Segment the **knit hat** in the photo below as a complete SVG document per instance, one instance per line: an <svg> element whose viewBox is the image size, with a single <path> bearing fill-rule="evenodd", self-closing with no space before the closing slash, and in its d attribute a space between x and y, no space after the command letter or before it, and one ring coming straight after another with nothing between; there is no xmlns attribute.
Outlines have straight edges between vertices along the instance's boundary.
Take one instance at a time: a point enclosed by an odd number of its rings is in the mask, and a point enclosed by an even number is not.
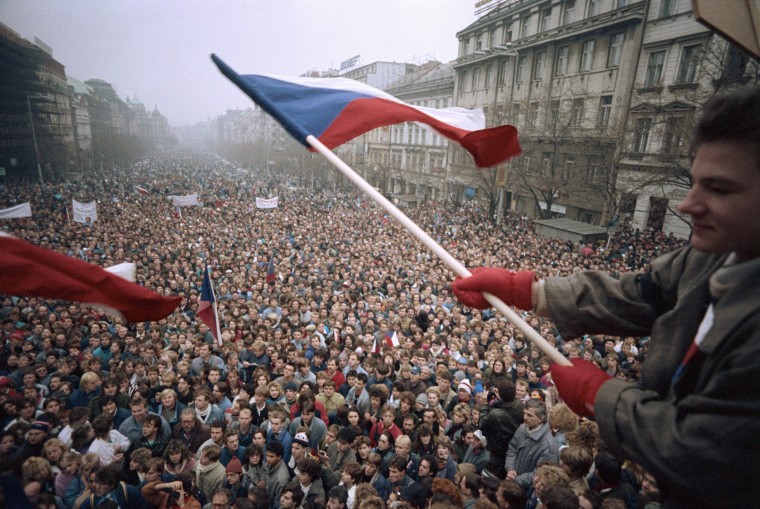
<svg viewBox="0 0 760 509"><path fill-rule="evenodd" d="M477 380L474 387L473 392L476 394L484 392L484 388L481 381L479 380Z"/></svg>
<svg viewBox="0 0 760 509"><path fill-rule="evenodd" d="M426 393L420 393L416 398L416 403L421 403L425 405L426 407L428 404L428 399Z"/></svg>
<svg viewBox="0 0 760 509"><path fill-rule="evenodd" d="M337 440L340 441L345 442L352 445L356 437L356 433L354 431L351 426L347 426L340 429L336 437Z"/></svg>
<svg viewBox="0 0 760 509"><path fill-rule="evenodd" d="M298 390L298 387L296 383L292 381L288 382L284 385L284 390L287 391L289 390L296 391Z"/></svg>
<svg viewBox="0 0 760 509"><path fill-rule="evenodd" d="M466 375L464 371L460 370L454 373L454 378L460 381L466 378Z"/></svg>
<svg viewBox="0 0 760 509"><path fill-rule="evenodd" d="M473 389L471 384L469 380L465 379L460 382L458 386L458 390L464 390L469 394L471 395Z"/></svg>
<svg viewBox="0 0 760 509"><path fill-rule="evenodd" d="M242 465L237 457L233 456L230 460L226 468L226 473L237 473L242 474L243 470L242 469Z"/></svg>
<svg viewBox="0 0 760 509"><path fill-rule="evenodd" d="M299 444L305 447L309 447L309 440L307 434L304 432L298 432L293 439L293 443Z"/></svg>
<svg viewBox="0 0 760 509"><path fill-rule="evenodd" d="M30 425L30 430L38 430L46 432L44 433L49 433L50 429L50 425L51 424L46 421L40 420L36 420Z"/></svg>

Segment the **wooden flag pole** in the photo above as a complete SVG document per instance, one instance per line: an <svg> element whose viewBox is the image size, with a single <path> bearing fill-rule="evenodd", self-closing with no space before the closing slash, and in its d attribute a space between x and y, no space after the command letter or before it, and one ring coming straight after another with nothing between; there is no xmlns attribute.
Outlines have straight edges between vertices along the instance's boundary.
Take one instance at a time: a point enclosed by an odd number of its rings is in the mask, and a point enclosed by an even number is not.
<svg viewBox="0 0 760 509"><path fill-rule="evenodd" d="M457 260L414 222L403 213L384 196L367 182L349 166L329 149L313 135L309 135L306 139L307 143L326 158L333 165L389 213L408 231L424 244L460 277L469 277L471 274L464 265ZM535 345L555 363L567 366L572 366L569 360L565 357L534 329L527 323L509 306L492 294L483 291L484 298L501 313Z"/></svg>

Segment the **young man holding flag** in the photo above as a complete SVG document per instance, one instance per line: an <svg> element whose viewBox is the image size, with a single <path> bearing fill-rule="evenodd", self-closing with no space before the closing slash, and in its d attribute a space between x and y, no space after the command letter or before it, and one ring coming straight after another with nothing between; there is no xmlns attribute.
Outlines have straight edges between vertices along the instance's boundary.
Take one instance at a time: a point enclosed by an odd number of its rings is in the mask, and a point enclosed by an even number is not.
<svg viewBox="0 0 760 509"><path fill-rule="evenodd" d="M618 279L596 270L538 281L532 272L513 272L499 268L475 268L471 277L455 279L452 290L464 305L481 309L489 307L481 292L488 292L507 303L552 319L563 338L569 339L585 333L602 333L623 336L651 336L647 358L643 365L640 386L613 378L589 362L574 358L571 366L552 365L551 375L564 402L579 415L596 417L602 439L619 458L631 459L656 476L665 507L750 507L760 501L760 439L760 237L757 207L760 202L760 86L716 97L707 103L694 135L690 190L678 209L692 218L691 245L656 258L645 272L624 272Z"/></svg>

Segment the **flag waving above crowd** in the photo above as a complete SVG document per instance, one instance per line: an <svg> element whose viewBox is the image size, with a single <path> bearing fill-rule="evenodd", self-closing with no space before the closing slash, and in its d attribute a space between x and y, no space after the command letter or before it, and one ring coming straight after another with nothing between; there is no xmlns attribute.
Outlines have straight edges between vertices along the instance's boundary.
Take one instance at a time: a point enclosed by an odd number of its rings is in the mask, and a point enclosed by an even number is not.
<svg viewBox="0 0 760 509"><path fill-rule="evenodd" d="M181 301L181 297L164 297L146 288L93 264L49 250L44 249L17 238L0 233L0 285L4 293L10 295L61 299L98 305L117 312L130 322L160 320L175 310Z"/></svg>
<svg viewBox="0 0 760 509"><path fill-rule="evenodd" d="M471 110L459 107L436 109L410 105L382 91L357 81L345 78L311 78L262 75L239 75L216 56L211 57L221 72L278 121L292 136L305 145L307 136L312 135L329 148L334 148L374 128L405 122L420 122L433 128L443 136L459 144L471 154L479 167L495 166L521 152L516 129L509 125L485 129L485 117L481 109Z"/></svg>

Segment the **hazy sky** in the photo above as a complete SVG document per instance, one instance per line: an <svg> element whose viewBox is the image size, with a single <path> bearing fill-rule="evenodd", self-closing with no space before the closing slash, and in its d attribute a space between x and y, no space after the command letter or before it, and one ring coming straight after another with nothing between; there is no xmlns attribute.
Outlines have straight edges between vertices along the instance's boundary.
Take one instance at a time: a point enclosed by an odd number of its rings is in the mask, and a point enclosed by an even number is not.
<svg viewBox="0 0 760 509"><path fill-rule="evenodd" d="M475 21L475 0L81 0L0 0L0 21L28 40L36 36L53 48L53 56L66 67L67 74L82 81L97 77L113 84L122 99L131 91L150 109L156 105L172 125L192 124L223 113L226 109L251 106L251 101L219 72L208 57L214 52L240 74L267 73L297 75L309 70L325 70L359 54L363 65L376 61L423 62L433 58L446 63L456 57L458 43L455 34Z"/></svg>

